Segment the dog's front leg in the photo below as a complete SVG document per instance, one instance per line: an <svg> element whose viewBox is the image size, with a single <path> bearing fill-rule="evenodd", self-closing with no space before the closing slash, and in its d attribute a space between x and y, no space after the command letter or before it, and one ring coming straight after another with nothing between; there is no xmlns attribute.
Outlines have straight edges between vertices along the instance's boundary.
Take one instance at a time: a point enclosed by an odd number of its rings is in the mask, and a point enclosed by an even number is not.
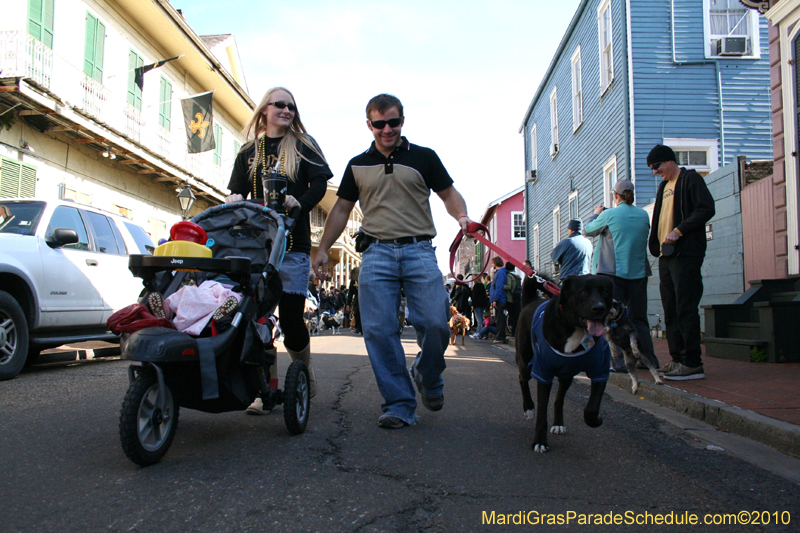
<svg viewBox="0 0 800 533"><path fill-rule="evenodd" d="M564 424L563 408L566 394L572 383L574 377L558 377L559 385L556 398L554 404L554 423L550 430L550 433L557 434L566 434L566 428Z"/></svg>
<svg viewBox="0 0 800 533"><path fill-rule="evenodd" d="M525 377L520 375L519 379L523 400L523 414L526 419L534 419L534 410L535 406L532 397L529 384L530 376Z"/></svg>
<svg viewBox="0 0 800 533"><path fill-rule="evenodd" d="M547 452L549 448L547 440L547 413L552 383L546 383L538 382L537 395L538 407L536 413L535 432L535 436L532 448L535 452L542 453Z"/></svg>
<svg viewBox="0 0 800 533"><path fill-rule="evenodd" d="M636 394L639 387L639 380L637 372L637 358L634 351L633 353L618 347L613 343L609 341L609 345L611 349L613 358L619 357L619 353L615 353L615 349L622 353L624 357L625 365L631 381L631 390L632 394ZM635 334L630 335L631 345L633 347L633 342Z"/></svg>
<svg viewBox="0 0 800 533"><path fill-rule="evenodd" d="M663 385L663 382L649 357L648 357L640 351L637 338L635 334L631 334L630 339L631 344L631 348L636 357L645 364L653 376L654 380L657 385Z"/></svg>
<svg viewBox="0 0 800 533"><path fill-rule="evenodd" d="M590 396L584 411L584 419L587 425L594 428L602 426L603 421L601 417L599 417L599 412L603 394L606 386L606 382L592 382L590 392Z"/></svg>

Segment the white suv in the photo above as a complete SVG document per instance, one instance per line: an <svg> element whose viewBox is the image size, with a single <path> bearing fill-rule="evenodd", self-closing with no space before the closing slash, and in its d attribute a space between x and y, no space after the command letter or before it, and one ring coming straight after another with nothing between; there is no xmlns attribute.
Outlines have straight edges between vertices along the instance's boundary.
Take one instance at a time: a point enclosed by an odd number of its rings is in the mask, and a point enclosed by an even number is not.
<svg viewBox="0 0 800 533"><path fill-rule="evenodd" d="M0 381L13 378L21 371L27 360L30 365L43 349L69 343L93 340L117 340L116 336L106 330L106 322L114 312L135 302L143 288L141 279L135 278L128 268L128 254L149 254L154 244L142 228L125 217L68 201L48 201L32 199L0 199Z"/></svg>

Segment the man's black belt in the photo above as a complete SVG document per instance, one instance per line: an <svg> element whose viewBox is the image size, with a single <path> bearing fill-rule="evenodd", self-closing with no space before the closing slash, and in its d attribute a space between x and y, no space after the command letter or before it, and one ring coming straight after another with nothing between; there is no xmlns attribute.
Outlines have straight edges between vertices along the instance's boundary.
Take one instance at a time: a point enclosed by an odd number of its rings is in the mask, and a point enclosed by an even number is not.
<svg viewBox="0 0 800 533"><path fill-rule="evenodd" d="M402 245L415 243L422 242L432 242L432 236L415 236L403 237L395 239L379 239L371 236L366 237L366 242L369 244L377 243L386 244L391 244Z"/></svg>

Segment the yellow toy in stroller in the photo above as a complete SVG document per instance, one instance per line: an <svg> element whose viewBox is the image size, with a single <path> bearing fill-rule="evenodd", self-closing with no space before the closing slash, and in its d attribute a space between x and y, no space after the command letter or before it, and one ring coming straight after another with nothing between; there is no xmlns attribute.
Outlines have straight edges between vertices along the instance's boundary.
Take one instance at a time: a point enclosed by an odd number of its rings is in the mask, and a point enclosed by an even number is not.
<svg viewBox="0 0 800 533"><path fill-rule="evenodd" d="M283 390L270 388L269 368L274 362L273 338L274 320L273 314L282 292L279 272L285 249L286 236L294 225L294 219L252 202L239 202L212 207L191 220L206 232L213 257L179 257L159 255L130 255L129 267L135 276L142 278L145 288L140 302L146 302L150 294L157 292L167 297L189 281L197 284L210 279L226 284L243 297L235 314L213 322L197 337L165 327L152 327L139 330L125 337L121 343L122 359L130 360L129 375L130 385L124 400L120 417L120 434L123 450L132 461L143 466L157 463L168 451L177 429L180 406L210 413L244 410L259 396L265 405L283 404L286 427L293 434L303 433L308 421L310 406L308 370L301 360L294 361L288 368Z"/></svg>

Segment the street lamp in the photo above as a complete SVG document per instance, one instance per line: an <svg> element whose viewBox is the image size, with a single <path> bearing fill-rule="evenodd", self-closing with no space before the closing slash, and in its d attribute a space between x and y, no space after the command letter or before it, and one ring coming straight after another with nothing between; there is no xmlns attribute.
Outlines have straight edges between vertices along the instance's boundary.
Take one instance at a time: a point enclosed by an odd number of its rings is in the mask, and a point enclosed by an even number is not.
<svg viewBox="0 0 800 533"><path fill-rule="evenodd" d="M191 209L196 199L195 195L192 192L189 184L186 182L183 189L178 193L177 197L180 203L182 216L183 220L186 220Z"/></svg>

